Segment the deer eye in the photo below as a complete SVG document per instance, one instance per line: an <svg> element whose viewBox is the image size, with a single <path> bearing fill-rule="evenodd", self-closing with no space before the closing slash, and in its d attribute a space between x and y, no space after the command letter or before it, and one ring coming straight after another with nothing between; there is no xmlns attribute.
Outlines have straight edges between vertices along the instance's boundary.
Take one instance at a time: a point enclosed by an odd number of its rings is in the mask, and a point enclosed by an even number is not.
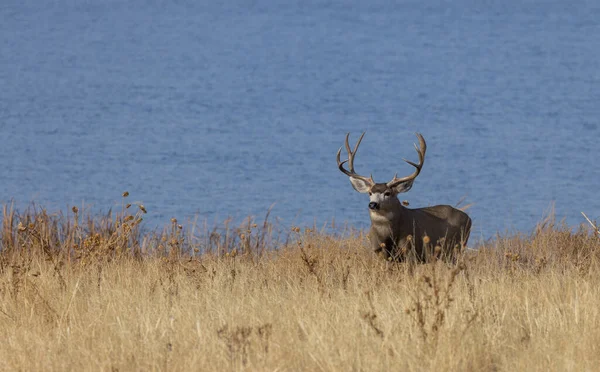
<svg viewBox="0 0 600 372"><path fill-rule="evenodd" d="M384 194L386 197L391 195L389 191L386 191Z"/></svg>
<svg viewBox="0 0 600 372"><path fill-rule="evenodd" d="M372 194L372 192L369 192L369 196L373 195Z"/></svg>

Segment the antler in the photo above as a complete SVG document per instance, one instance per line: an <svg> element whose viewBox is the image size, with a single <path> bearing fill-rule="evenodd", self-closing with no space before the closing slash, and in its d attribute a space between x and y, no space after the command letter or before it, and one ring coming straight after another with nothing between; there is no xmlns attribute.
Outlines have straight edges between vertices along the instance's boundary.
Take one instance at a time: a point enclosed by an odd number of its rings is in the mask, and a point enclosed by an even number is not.
<svg viewBox="0 0 600 372"><path fill-rule="evenodd" d="M423 137L420 133L415 133L419 141L419 148L415 143L414 146L419 156L419 165L412 162L403 158L404 161L416 168L415 172L408 176L401 178L397 178L397 173L391 181L387 183L388 187L393 188L397 186L402 183L407 183L407 188L403 191L407 191L412 187L412 183L419 174L422 168L424 161L426 150L426 143Z"/></svg>
<svg viewBox="0 0 600 372"><path fill-rule="evenodd" d="M337 155L337 161L339 170L348 176L362 180L371 186L375 184L372 176L368 178L357 174L354 169L353 161L356 154L358 148L366 132L363 132L356 144L353 152L350 148L349 141L349 133L346 135L345 144L346 149L348 153L348 160L340 161L340 158L342 147L338 150ZM347 162L349 166L349 170L347 170L342 166Z"/></svg>

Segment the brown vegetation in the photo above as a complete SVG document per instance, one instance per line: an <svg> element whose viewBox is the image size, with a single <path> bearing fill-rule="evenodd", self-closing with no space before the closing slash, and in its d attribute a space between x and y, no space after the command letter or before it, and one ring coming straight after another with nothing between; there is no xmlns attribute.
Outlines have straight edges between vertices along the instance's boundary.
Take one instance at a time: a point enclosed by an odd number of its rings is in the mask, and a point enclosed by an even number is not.
<svg viewBox="0 0 600 372"><path fill-rule="evenodd" d="M388 262L374 255L360 231L345 237L335 237L309 229L292 228L290 239L283 244L269 224L249 221L241 227L217 229L201 234L174 221L165 231L140 233L139 224L146 208L125 203L121 212L99 218L85 217L75 208L65 216L33 208L20 216L8 205L4 209L0 258L0 325L3 335L0 345L0 370L31 370L182 371L187 370L434 371L595 370L600 363L600 238L585 225L575 231L548 221L530 235L502 237L461 255L455 264L434 261L426 264Z"/></svg>

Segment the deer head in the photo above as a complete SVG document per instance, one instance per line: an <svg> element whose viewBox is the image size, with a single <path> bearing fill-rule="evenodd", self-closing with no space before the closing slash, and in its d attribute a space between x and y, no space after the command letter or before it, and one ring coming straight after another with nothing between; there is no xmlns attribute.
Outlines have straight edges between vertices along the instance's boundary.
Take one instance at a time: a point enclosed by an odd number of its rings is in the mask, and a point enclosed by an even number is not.
<svg viewBox="0 0 600 372"><path fill-rule="evenodd" d="M361 193L368 193L370 197L369 208L372 212L389 210L392 205L396 205L399 201L396 195L410 190L416 177L418 176L423 166L426 149L426 143L422 135L416 132L416 135L419 141L419 147L415 144L415 148L419 156L419 165L403 158L403 160L417 169L410 175L405 177L399 178L395 175L392 180L386 183L375 183L372 176L366 177L357 174L354 169L354 159L359 146L365 134L364 131L356 143L354 150L351 150L349 143L349 132L346 136L345 145L348 155L348 159L340 162L341 146L337 153L337 161L339 170L348 176L353 187L357 191ZM348 163L348 170L344 168L344 163Z"/></svg>

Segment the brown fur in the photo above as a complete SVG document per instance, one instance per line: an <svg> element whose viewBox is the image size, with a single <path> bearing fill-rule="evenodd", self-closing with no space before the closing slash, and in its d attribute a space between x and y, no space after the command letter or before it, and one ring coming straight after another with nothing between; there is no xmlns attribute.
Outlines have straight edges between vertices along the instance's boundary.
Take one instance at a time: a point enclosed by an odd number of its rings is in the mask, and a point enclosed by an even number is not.
<svg viewBox="0 0 600 372"><path fill-rule="evenodd" d="M369 234L373 249L377 252L382 252L385 257L400 260L412 257L419 261L427 261L429 256L434 256L448 259L453 257L457 248L461 249L466 246L470 234L471 224L471 219L466 213L448 205L440 205L422 208L410 209L403 206L394 195L386 208L370 212L372 224ZM377 184L372 187L372 192L380 192L381 186L386 184ZM424 243L425 236L429 238L429 243Z"/></svg>

